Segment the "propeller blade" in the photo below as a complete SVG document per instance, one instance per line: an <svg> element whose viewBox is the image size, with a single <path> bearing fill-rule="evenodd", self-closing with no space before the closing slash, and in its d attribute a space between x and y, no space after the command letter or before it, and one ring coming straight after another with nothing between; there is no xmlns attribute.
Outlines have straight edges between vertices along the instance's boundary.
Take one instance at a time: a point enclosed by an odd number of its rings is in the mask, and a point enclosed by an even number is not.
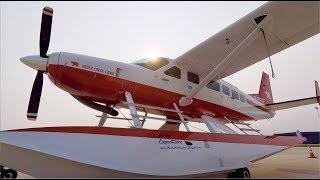
<svg viewBox="0 0 320 180"><path fill-rule="evenodd" d="M27 119L32 120L36 120L39 106L42 89L43 83L43 71L41 71L39 70L37 74L33 85L31 94L28 107L27 114Z"/></svg>
<svg viewBox="0 0 320 180"><path fill-rule="evenodd" d="M48 58L47 53L50 41L51 29L52 23L53 9L49 7L45 7L43 10L42 15L41 27L40 34L40 56L44 58Z"/></svg>

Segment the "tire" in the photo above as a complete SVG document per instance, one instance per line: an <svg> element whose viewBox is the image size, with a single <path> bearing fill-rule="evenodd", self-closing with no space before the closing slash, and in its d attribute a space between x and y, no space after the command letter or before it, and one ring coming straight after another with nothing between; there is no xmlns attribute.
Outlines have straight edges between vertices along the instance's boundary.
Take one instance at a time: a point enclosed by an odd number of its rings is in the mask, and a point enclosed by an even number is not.
<svg viewBox="0 0 320 180"><path fill-rule="evenodd" d="M12 169L8 169L4 171L4 177L7 178L12 179L16 179L17 177L17 171L16 171Z"/></svg>
<svg viewBox="0 0 320 180"><path fill-rule="evenodd" d="M250 172L248 168L241 168L239 169L238 169L234 172L229 173L228 178L237 178L250 179L251 175L250 176Z"/></svg>

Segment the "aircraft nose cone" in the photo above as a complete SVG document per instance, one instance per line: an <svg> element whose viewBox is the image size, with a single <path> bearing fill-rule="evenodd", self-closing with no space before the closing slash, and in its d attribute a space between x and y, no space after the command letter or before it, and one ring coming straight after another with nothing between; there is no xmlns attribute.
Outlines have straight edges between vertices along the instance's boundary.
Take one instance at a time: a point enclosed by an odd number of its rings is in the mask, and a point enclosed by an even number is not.
<svg viewBox="0 0 320 180"><path fill-rule="evenodd" d="M36 70L46 71L46 67L48 59L46 58L41 57L37 55L33 55L31 56L27 56L20 58L20 61L26 65Z"/></svg>

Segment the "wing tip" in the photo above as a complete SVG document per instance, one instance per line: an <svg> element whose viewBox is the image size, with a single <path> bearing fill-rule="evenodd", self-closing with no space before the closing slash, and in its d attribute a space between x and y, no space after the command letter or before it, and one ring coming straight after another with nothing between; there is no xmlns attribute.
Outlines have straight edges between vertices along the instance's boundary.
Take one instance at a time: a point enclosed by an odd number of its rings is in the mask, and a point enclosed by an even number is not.
<svg viewBox="0 0 320 180"><path fill-rule="evenodd" d="M298 138L303 140L304 143L307 139L301 135L301 133L297 128L296 135Z"/></svg>

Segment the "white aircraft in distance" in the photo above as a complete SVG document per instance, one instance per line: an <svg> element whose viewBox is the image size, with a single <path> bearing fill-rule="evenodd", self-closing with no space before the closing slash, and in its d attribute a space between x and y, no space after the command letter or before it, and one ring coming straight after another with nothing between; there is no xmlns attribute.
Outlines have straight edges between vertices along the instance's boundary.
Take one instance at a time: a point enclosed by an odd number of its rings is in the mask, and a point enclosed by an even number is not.
<svg viewBox="0 0 320 180"><path fill-rule="evenodd" d="M37 177L211 177L218 174L231 177L251 177L248 168L250 163L301 143L305 140L297 130L297 137L273 136L261 135L258 130L252 128L247 121L268 119L274 117L275 111L320 102L319 84L315 81L316 97L274 103L269 77L266 73L262 73L260 88L258 94L246 94L222 79L292 46L319 33L319 1L313 2L268 2L211 37L174 60L162 57L151 59L145 59L128 64L94 57L64 52L47 53L50 39L53 10L46 6L43 10L40 37L40 55L28 56L19 59L25 64L38 71L32 89L27 114L28 120L36 120L43 83L43 73L47 74L49 78L55 85L69 93L83 104L102 112L98 127L77 126L32 128L2 131L0 141L2 148L0 164ZM102 127L107 118L125 119L118 116L118 108L129 108L133 127L127 128ZM187 122L204 122L210 132L191 132ZM166 121L158 130L143 129L145 119ZM225 124L234 125L240 129L239 134ZM167 118L153 117L148 114L162 115ZM181 123L187 131L178 131ZM255 131L260 135L249 135L248 131ZM142 116L136 112L146 112Z"/></svg>

